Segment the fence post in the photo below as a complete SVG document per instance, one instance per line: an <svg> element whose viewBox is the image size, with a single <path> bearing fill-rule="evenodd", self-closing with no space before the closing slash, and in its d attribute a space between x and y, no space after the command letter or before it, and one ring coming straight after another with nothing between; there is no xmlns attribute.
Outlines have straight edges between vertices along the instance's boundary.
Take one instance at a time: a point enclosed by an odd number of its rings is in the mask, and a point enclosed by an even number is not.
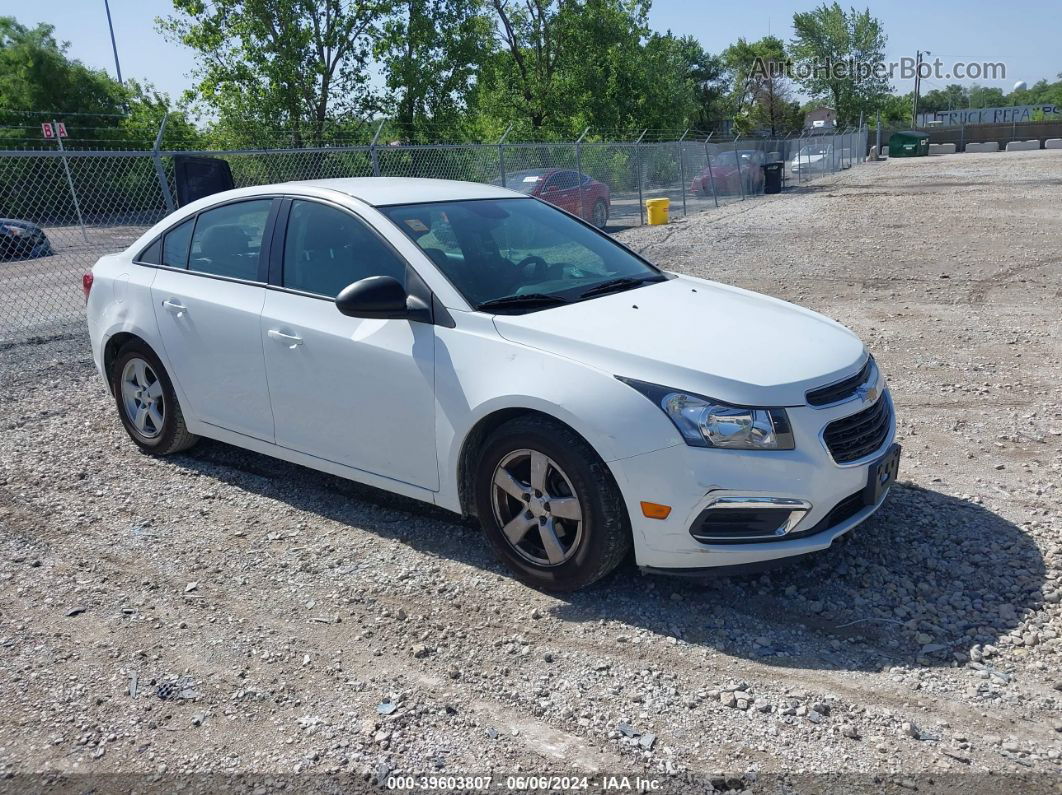
<svg viewBox="0 0 1062 795"><path fill-rule="evenodd" d="M960 128L960 143L958 149L959 152L965 152L965 121L963 121Z"/></svg>
<svg viewBox="0 0 1062 795"><path fill-rule="evenodd" d="M370 155L374 177L380 177L380 170L377 149L377 142L385 123L385 120L380 122L380 124L370 144Z"/></svg>
<svg viewBox="0 0 1062 795"><path fill-rule="evenodd" d="M162 163L160 153L161 145L169 114L165 112L161 120L160 125L154 144L152 151L152 158L154 166L159 183L161 192L166 208L167 214L172 213L175 209L175 204L169 189L169 186Z"/></svg>
<svg viewBox="0 0 1062 795"><path fill-rule="evenodd" d="M635 150L635 157L637 170L638 192L639 216L641 225L645 225L645 212L643 192L643 174L641 150L643 139L648 129L644 129L634 144Z"/></svg>
<svg viewBox="0 0 1062 795"><path fill-rule="evenodd" d="M507 180L507 176L504 153L504 144L513 126L511 122L499 140L498 145L499 171L502 187L506 187Z"/></svg>
<svg viewBox="0 0 1062 795"><path fill-rule="evenodd" d="M709 175L711 184L714 204L717 209L719 205L716 188L714 180L714 175L711 163L709 147L709 142L714 131L712 131L705 140L704 144L705 150L707 168Z"/></svg>
<svg viewBox="0 0 1062 795"><path fill-rule="evenodd" d="M579 182L578 186L579 196L579 216L586 221L585 204L585 191L583 183L583 174L581 164L581 145L590 128L588 125L575 142L575 152L576 170Z"/></svg>
<svg viewBox="0 0 1062 795"><path fill-rule="evenodd" d="M687 214L687 195L686 180L684 166L684 140L690 130L687 128L683 133L678 142L679 165L680 169L680 177L683 212L685 218Z"/></svg>
<svg viewBox="0 0 1062 795"><path fill-rule="evenodd" d="M734 146L735 164L737 171L738 182L742 197L742 201L746 199L745 192L744 179L741 170L741 164L740 157L738 153L738 137L735 132L735 137L733 142Z"/></svg>
<svg viewBox="0 0 1062 795"><path fill-rule="evenodd" d="M72 179L71 172L65 154L65 149L62 142L62 137L59 133L60 127L58 121L53 119L53 126L65 173L84 241L88 242L87 234L79 203Z"/></svg>

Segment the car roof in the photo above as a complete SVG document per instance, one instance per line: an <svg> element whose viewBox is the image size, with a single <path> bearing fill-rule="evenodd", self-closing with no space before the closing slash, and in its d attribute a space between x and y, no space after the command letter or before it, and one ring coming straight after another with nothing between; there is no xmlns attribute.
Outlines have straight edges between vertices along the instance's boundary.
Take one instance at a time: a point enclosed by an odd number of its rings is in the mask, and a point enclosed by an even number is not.
<svg viewBox="0 0 1062 795"><path fill-rule="evenodd" d="M398 177L364 177L360 178L339 178L295 181L287 184L331 190L349 195L373 206L383 206L416 203L477 199L506 198L526 198L524 194L494 185L453 180Z"/></svg>

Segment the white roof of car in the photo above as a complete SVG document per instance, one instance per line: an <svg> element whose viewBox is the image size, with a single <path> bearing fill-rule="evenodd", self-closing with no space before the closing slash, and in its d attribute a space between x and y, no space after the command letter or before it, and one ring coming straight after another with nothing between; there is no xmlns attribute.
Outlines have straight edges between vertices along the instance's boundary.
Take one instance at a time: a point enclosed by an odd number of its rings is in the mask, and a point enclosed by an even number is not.
<svg viewBox="0 0 1062 795"><path fill-rule="evenodd" d="M293 184L336 191L352 196L373 206L382 206L413 203L472 199L509 198L526 198L523 194L494 185L452 180L396 177L364 177L360 178L340 178L294 181Z"/></svg>

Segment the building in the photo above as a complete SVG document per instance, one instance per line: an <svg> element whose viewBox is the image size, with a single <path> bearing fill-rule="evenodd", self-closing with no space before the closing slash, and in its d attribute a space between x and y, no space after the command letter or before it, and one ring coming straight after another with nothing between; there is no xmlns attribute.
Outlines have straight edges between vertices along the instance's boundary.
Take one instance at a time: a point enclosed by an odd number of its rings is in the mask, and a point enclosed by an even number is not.
<svg viewBox="0 0 1062 795"><path fill-rule="evenodd" d="M814 108L806 113L804 125L806 129L832 129L836 127L836 110L823 104Z"/></svg>

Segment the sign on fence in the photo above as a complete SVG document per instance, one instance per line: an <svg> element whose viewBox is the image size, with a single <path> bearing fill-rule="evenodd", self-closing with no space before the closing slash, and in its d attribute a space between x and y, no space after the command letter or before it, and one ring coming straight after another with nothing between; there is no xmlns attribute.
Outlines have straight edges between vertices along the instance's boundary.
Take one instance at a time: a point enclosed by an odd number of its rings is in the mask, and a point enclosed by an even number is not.
<svg viewBox="0 0 1062 795"><path fill-rule="evenodd" d="M54 139L57 135L62 138L67 138L68 134L64 122L56 122L54 125L50 122L43 122L41 125L42 132L44 139Z"/></svg>
<svg viewBox="0 0 1062 795"><path fill-rule="evenodd" d="M934 122L945 127L982 124L1004 124L1025 123L1046 120L1054 120L1062 118L1062 107L1051 104L952 110L918 114L917 126L924 127Z"/></svg>

